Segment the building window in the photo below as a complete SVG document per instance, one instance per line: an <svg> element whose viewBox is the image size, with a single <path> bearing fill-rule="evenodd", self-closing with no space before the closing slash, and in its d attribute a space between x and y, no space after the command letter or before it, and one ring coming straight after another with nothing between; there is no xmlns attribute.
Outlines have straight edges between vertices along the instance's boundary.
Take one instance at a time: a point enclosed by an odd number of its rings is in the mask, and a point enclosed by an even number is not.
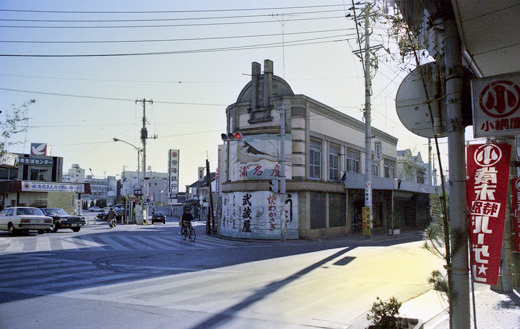
<svg viewBox="0 0 520 329"><path fill-rule="evenodd" d="M417 171L417 183L421 184L425 184L425 172L419 171Z"/></svg>
<svg viewBox="0 0 520 329"><path fill-rule="evenodd" d="M311 141L310 144L310 164L309 162L310 178L313 179L321 179L321 142Z"/></svg>
<svg viewBox="0 0 520 329"><path fill-rule="evenodd" d="M330 146L329 149L329 180L332 181L339 181L339 147L337 146Z"/></svg>
<svg viewBox="0 0 520 329"><path fill-rule="evenodd" d="M47 171L48 170L36 169L31 169L30 174L30 180L35 181L46 181Z"/></svg>
<svg viewBox="0 0 520 329"><path fill-rule="evenodd" d="M347 152L347 171L350 172L359 173L360 171L360 152L358 151L348 149Z"/></svg>
<svg viewBox="0 0 520 329"><path fill-rule="evenodd" d="M374 161L374 159L372 159L372 176L379 177L380 175L380 161Z"/></svg>
<svg viewBox="0 0 520 329"><path fill-rule="evenodd" d="M384 177L387 178L393 179L396 178L395 167L396 169L396 162L393 160L388 159L384 159Z"/></svg>

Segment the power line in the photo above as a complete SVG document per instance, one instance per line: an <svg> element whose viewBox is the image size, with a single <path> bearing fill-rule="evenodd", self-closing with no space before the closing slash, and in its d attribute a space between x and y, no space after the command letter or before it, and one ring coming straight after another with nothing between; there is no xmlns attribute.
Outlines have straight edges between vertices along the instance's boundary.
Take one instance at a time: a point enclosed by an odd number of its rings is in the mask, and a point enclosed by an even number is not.
<svg viewBox="0 0 520 329"><path fill-rule="evenodd" d="M0 57L24 57L47 58L67 58L90 57L118 57L139 56L162 55L169 55L188 54L199 53L218 52L242 50L247 50L268 48L277 47L282 47L282 43L269 43L263 44L241 46L198 49L174 51L150 52L126 53L116 53L94 54L0 54ZM326 43L346 41L347 39L324 40L324 39L337 38L342 38L349 35L337 35L335 36L331 36L316 38L298 40L286 42L285 46L300 46L320 44Z"/></svg>
<svg viewBox="0 0 520 329"><path fill-rule="evenodd" d="M222 12L251 11L274 10L299 9L313 8L342 7L344 5L330 4L325 5L296 6L284 7L253 8L227 9L218 9L196 10L177 10L173 11L169 10L159 11L76 11L54 10L35 10L13 9L0 9L0 12L11 12L34 13L42 13L65 14L154 14L177 13L199 13Z"/></svg>
<svg viewBox="0 0 520 329"><path fill-rule="evenodd" d="M0 88L0 90L14 92L27 93L49 95L53 96L70 97L88 99L107 100L114 101L135 102L135 99L115 98L95 96L78 95L70 94L52 93L48 92L34 91L24 90L5 88ZM180 102L162 101L154 101L155 103L166 104L184 105L205 106L216 106L220 107L227 106L230 104L222 104L200 103Z"/></svg>
<svg viewBox="0 0 520 329"><path fill-rule="evenodd" d="M227 36L204 37L192 38L185 38L163 39L134 40L97 40L75 41L45 41L37 40L33 41L17 40L0 40L0 43L13 43L36 44L87 44L118 43L135 43L158 42L166 42L189 41L204 41L211 40L234 39L248 38L267 37L276 37L281 35L281 33L274 33L270 34L245 35ZM285 35L294 35L313 34L346 31L350 29L328 29L330 30L307 31L285 33Z"/></svg>
<svg viewBox="0 0 520 329"><path fill-rule="evenodd" d="M155 22L178 21L185 21L208 20L229 19L246 18L267 17L273 14L258 14L256 15L246 15L224 16L196 17L168 18L135 19L61 19L20 19L0 18L0 21L13 22L27 22L50 23L104 23L127 22ZM320 11L310 11L290 13L285 13L282 15L294 15L317 14L336 12L339 10L322 10Z"/></svg>
<svg viewBox="0 0 520 329"><path fill-rule="evenodd" d="M170 24L148 25L123 25L101 26L50 26L32 25L34 26L26 25L0 25L0 28L27 29L118 29L125 28L123 29L136 28L154 28L177 27L204 26L219 26L234 25L251 24L268 23L272 23L272 20L260 20L256 21L248 21L230 22L208 23L200 23L178 24ZM295 19L292 21L326 20L335 19L339 18L344 19L344 16L325 16L327 17L305 18Z"/></svg>

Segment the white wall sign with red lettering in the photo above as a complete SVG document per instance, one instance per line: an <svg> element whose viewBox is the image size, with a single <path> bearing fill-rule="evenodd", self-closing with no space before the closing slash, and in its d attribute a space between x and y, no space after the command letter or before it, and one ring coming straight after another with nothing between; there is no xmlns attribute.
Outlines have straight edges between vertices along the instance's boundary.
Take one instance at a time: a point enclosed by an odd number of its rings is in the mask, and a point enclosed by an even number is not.
<svg viewBox="0 0 520 329"><path fill-rule="evenodd" d="M503 236L509 178L509 169L511 150L510 144L486 144L482 145L470 145L467 149L467 194L468 208L470 209L469 220L470 252L470 265L474 282L496 285L498 277L501 258L502 240Z"/></svg>
<svg viewBox="0 0 520 329"><path fill-rule="evenodd" d="M513 240L513 252L520 252L520 178L516 178L511 180L512 196L512 206L511 210L512 218Z"/></svg>
<svg viewBox="0 0 520 329"><path fill-rule="evenodd" d="M472 96L474 136L477 137L510 136L520 134L520 73L510 74L472 80L471 84Z"/></svg>

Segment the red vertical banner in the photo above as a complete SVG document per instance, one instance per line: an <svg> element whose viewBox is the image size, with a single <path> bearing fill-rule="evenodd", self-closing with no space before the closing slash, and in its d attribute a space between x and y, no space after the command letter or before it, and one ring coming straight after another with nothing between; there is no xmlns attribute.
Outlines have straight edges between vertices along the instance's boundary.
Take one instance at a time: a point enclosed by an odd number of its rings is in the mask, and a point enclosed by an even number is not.
<svg viewBox="0 0 520 329"><path fill-rule="evenodd" d="M505 217L508 195L509 171L511 148L510 144L485 144L483 145L470 145L467 149L467 198L469 211L470 263L472 277L475 282L484 283L496 286L499 273Z"/></svg>
<svg viewBox="0 0 520 329"><path fill-rule="evenodd" d="M513 252L520 252L520 178L511 179L512 197L511 215L513 234Z"/></svg>

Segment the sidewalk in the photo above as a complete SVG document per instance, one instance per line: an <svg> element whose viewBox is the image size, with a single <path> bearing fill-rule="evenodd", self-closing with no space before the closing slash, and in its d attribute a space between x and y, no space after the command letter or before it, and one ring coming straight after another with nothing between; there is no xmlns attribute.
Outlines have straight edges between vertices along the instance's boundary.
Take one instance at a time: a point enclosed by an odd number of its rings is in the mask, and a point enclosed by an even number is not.
<svg viewBox="0 0 520 329"><path fill-rule="evenodd" d="M518 292L510 293L504 293L491 290L489 285L475 284L475 294L477 319L476 317L477 329L520 329L520 295ZM423 324L423 329L450 329L448 309L448 303L444 296L436 291L431 290L419 296L404 303L399 311L400 315L410 318L415 318L421 320ZM369 239L365 239L360 235L351 236L347 238L351 241L355 241L361 244L367 244L374 243L378 244L395 243L399 243L418 239L422 232L416 231L402 232L400 236L389 236L384 234L384 232L378 232ZM361 316L357 319L347 325L347 329L366 329L370 322L365 320L365 316ZM473 303L470 299L471 323L471 328L475 329L473 313Z"/></svg>

